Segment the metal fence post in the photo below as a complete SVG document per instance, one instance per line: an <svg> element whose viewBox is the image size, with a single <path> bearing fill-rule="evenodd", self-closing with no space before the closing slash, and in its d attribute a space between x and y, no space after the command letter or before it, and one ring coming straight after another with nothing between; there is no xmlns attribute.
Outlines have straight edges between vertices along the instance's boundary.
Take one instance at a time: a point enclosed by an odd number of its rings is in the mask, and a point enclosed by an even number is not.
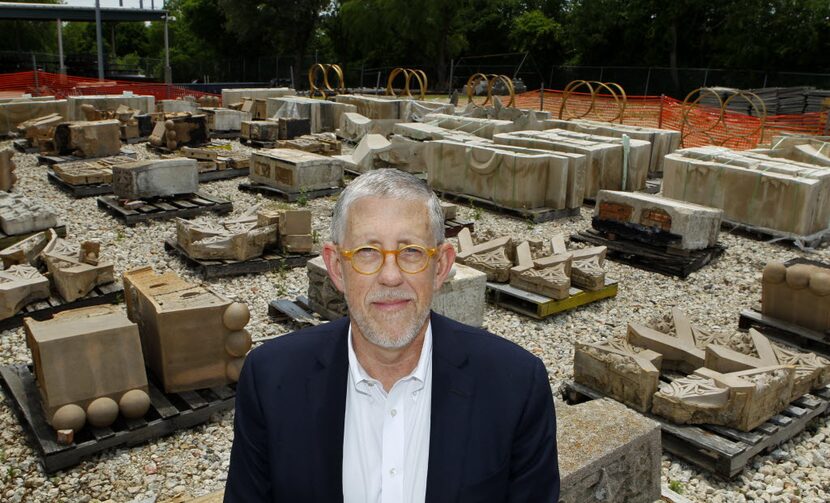
<svg viewBox="0 0 830 503"><path fill-rule="evenodd" d="M540 106L539 110L542 111L544 110L544 98L545 90L544 81L541 82L540 93Z"/></svg>
<svg viewBox="0 0 830 503"><path fill-rule="evenodd" d="M660 104L658 116L658 128L662 128L663 118L663 107L665 98L665 94L661 94L660 99Z"/></svg>
<svg viewBox="0 0 830 503"><path fill-rule="evenodd" d="M454 63L454 59L451 59L450 69L449 73L448 90L448 94L450 98L452 97L453 89L453 79Z"/></svg>

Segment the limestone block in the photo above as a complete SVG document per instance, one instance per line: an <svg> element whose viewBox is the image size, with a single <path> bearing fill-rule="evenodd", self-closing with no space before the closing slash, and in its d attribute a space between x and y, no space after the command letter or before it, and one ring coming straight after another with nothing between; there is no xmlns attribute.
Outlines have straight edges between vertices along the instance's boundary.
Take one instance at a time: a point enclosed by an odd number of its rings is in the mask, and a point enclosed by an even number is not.
<svg viewBox="0 0 830 503"><path fill-rule="evenodd" d="M279 233L282 235L292 235L311 234L311 210L283 210L279 212Z"/></svg>
<svg viewBox="0 0 830 503"><path fill-rule="evenodd" d="M830 331L830 268L819 263L786 265L779 262L771 262L764 268L762 282L762 313L767 316L792 323L822 333Z"/></svg>
<svg viewBox="0 0 830 503"><path fill-rule="evenodd" d="M181 114L164 114L164 120L159 120L149 138L149 142L153 145L166 148L171 151L184 146L197 146L208 142L210 138L206 114L195 114L183 113Z"/></svg>
<svg viewBox="0 0 830 503"><path fill-rule="evenodd" d="M379 154L392 148L391 142L381 135L373 134L365 136L356 147L351 157L356 167L356 170L362 173L374 169L375 159Z"/></svg>
<svg viewBox="0 0 830 503"><path fill-rule="evenodd" d="M0 152L0 190L8 192L12 189L18 179L15 173L16 165L13 160L14 152L10 149L2 149Z"/></svg>
<svg viewBox="0 0 830 503"><path fill-rule="evenodd" d="M807 236L826 230L830 221L830 170L821 169L814 165L773 158L756 153L737 152L717 147L681 149L665 157L663 185L663 195L670 198L722 209L724 220L798 236Z"/></svg>
<svg viewBox="0 0 830 503"><path fill-rule="evenodd" d="M50 169L62 180L71 185L87 185L108 184L112 183L112 166L136 162L135 159L125 156L116 156L107 158L79 161L73 161L56 164Z"/></svg>
<svg viewBox="0 0 830 503"><path fill-rule="evenodd" d="M113 166L113 191L118 197L126 199L137 199L196 193L199 186L197 161L185 158L161 159L139 161Z"/></svg>
<svg viewBox="0 0 830 503"><path fill-rule="evenodd" d="M458 205L450 203L444 202L442 200L441 205L442 211L444 216L444 220L452 220L456 219L457 215Z"/></svg>
<svg viewBox="0 0 830 503"><path fill-rule="evenodd" d="M526 150L516 151L506 148L469 144L446 140L427 142L425 155L429 185L437 190L469 195L486 199L504 207L529 209L545 207L560 209L583 203L581 193L577 196L580 180L584 180L584 163L580 166L574 158L554 155L548 152L537 150Z"/></svg>
<svg viewBox="0 0 830 503"><path fill-rule="evenodd" d="M25 264L11 266L0 272L0 320L12 317L26 305L36 301L48 298L50 294L48 279L39 273L37 269Z"/></svg>
<svg viewBox="0 0 830 503"><path fill-rule="evenodd" d="M78 157L90 158L112 156L117 155L121 152L120 123L117 119L97 121L83 121L58 124L55 129L54 140L55 152L59 155L74 155Z"/></svg>
<svg viewBox="0 0 830 503"><path fill-rule="evenodd" d="M598 399L572 406L556 405L557 425L557 442L559 453L559 469L561 480L560 503L606 503L610 502L649 503L660 500L661 494L660 474L662 448L660 425L612 400Z"/></svg>
<svg viewBox="0 0 830 503"><path fill-rule="evenodd" d="M218 222L206 221L195 221L176 219L177 242L185 251L188 256L195 259L212 260L235 260L242 261L261 256L265 250L278 244L277 222L268 223L267 218L262 224L257 219L237 222L226 220Z"/></svg>
<svg viewBox="0 0 830 503"><path fill-rule="evenodd" d="M354 142L358 142L365 136L370 133L373 120L357 113L348 112L341 115L338 131L338 135L343 138Z"/></svg>
<svg viewBox="0 0 830 503"><path fill-rule="evenodd" d="M194 101L190 100L174 99L168 99L164 100L158 100L156 104L156 111L164 113L179 113L183 112L190 113L197 113L197 108L198 104Z"/></svg>
<svg viewBox="0 0 830 503"><path fill-rule="evenodd" d="M602 190L597 193L594 214L595 219L621 224L651 237L657 234L664 236L678 244L680 248L690 250L709 248L717 243L723 211L718 209L666 198L662 196L640 193Z"/></svg>
<svg viewBox="0 0 830 503"><path fill-rule="evenodd" d="M71 96L67 98L68 104L68 117L70 121L76 121L83 120L85 116L82 109L82 105L90 105L99 110L104 111L113 111L117 110L119 106L124 105L131 109L136 110L144 114L151 113L156 110L155 101L155 97L151 95L135 95L130 92L125 92L120 95L93 95Z"/></svg>
<svg viewBox="0 0 830 503"><path fill-rule="evenodd" d="M252 156L249 178L254 182L269 185L281 190L293 193L339 187L343 185L343 166L341 161L333 158L293 149L269 149L255 152Z"/></svg>
<svg viewBox="0 0 830 503"><path fill-rule="evenodd" d="M397 98L389 97L357 95L347 95L339 95L334 98L337 103L347 104L355 107L355 112L369 119L382 119L402 120L403 105L406 100Z"/></svg>
<svg viewBox="0 0 830 503"><path fill-rule="evenodd" d="M65 118L69 117L67 100L39 100L33 97L32 99L11 101L0 103L0 135L7 135L15 130L17 126L23 122L52 114L56 114Z"/></svg>
<svg viewBox="0 0 830 503"><path fill-rule="evenodd" d="M579 119L566 120L554 119L548 119L543 122L543 129L561 129L594 135L615 137L620 138L625 134L632 139L650 142L651 146L649 168L649 173L663 173L663 158L680 147L680 131L664 129Z"/></svg>
<svg viewBox="0 0 830 503"><path fill-rule="evenodd" d="M278 118L279 130L279 140L292 140L298 137L311 134L311 127L309 119L295 118Z"/></svg>
<svg viewBox="0 0 830 503"><path fill-rule="evenodd" d="M41 263L40 252L44 249L51 239L51 229L49 230L37 233L6 248L0 251L0 259L2 259L4 269L7 269L14 265L23 264L39 267Z"/></svg>
<svg viewBox="0 0 830 503"><path fill-rule="evenodd" d="M188 283L171 271L158 275L149 266L125 272L123 278L129 320L138 324L145 361L168 393L219 386L237 381L246 355L252 343L250 334L244 328L250 318L248 307L243 303L233 302L204 286Z"/></svg>
<svg viewBox="0 0 830 503"><path fill-rule="evenodd" d="M61 312L49 320L40 322L28 317L24 321L27 343L31 351L35 374L47 420L56 430L63 429L78 431L87 422L98 427L110 426L119 414L131 418L143 417L149 408L150 402L138 328L117 306L96 306Z"/></svg>
<svg viewBox="0 0 830 503"><path fill-rule="evenodd" d="M481 326L483 322L485 303L486 275L478 270L456 263L444 285L434 294L431 309L437 313L472 326ZM336 289L328 277L322 256L307 261L307 269L309 281L308 296L311 308L315 311L323 313L324 317L334 318L347 315L348 311L343 294Z"/></svg>
<svg viewBox="0 0 830 503"><path fill-rule="evenodd" d="M227 89L222 89L221 93L223 106L227 107L233 104L242 102L244 98L256 98L263 99L286 96L292 96L296 95L296 91L286 87L279 87L277 88L249 88Z"/></svg>
<svg viewBox="0 0 830 503"><path fill-rule="evenodd" d="M279 139L279 125L278 121L264 120L266 121L242 121L240 125L240 135L243 139L269 142L271 141L275 141Z"/></svg>
<svg viewBox="0 0 830 503"><path fill-rule="evenodd" d="M354 105L310 98L298 97L283 97L279 98L268 98L266 108L266 116L271 119L286 118L310 119L311 133L330 132L335 132L339 126L342 114L357 111Z"/></svg>
<svg viewBox="0 0 830 503"><path fill-rule="evenodd" d="M87 295L97 286L113 282L114 278L113 264L100 259L98 245L87 242L76 245L58 237L51 231L50 241L41 253L42 259L48 270L55 288L64 300L72 302Z"/></svg>
<svg viewBox="0 0 830 503"><path fill-rule="evenodd" d="M389 167L416 174L427 172L426 159L426 146L424 142L415 141L399 135L393 135L389 138L390 146L389 150L378 151L375 166L379 164L383 167Z"/></svg>
<svg viewBox="0 0 830 503"><path fill-rule="evenodd" d="M514 131L516 126L512 121L506 120L466 117L436 113L430 113L425 116L423 120L424 122L436 125L442 128L461 131L473 134L482 138L493 139L496 134Z"/></svg>
<svg viewBox="0 0 830 503"><path fill-rule="evenodd" d="M241 131L241 122L251 120L251 115L242 111L216 107L199 107L193 113L205 114L207 119L207 124L210 131L230 132Z"/></svg>
<svg viewBox="0 0 830 503"><path fill-rule="evenodd" d="M634 191L644 189L649 167L650 145L647 141L630 140L630 148L627 157L624 150L623 139L603 136L597 136L562 130L546 130L544 131L516 131L512 133L494 135L493 139L496 143L540 149L582 154L587 157L587 166L585 186L585 197L593 198L599 190L604 189Z"/></svg>
<svg viewBox="0 0 830 503"><path fill-rule="evenodd" d="M275 146L279 148L300 150L322 155L339 157L342 148L342 144L333 133L313 133L315 134L303 135L287 140L281 140L277 141ZM298 122L303 120L297 119L292 119L291 122ZM284 119L279 120L284 122Z"/></svg>
<svg viewBox="0 0 830 503"><path fill-rule="evenodd" d="M55 212L52 208L28 198L19 193L12 193L0 192L0 229L7 235L25 234L57 226L57 217Z"/></svg>
<svg viewBox="0 0 830 503"><path fill-rule="evenodd" d="M280 235L280 245L284 253L295 254L307 254L312 252L313 248L313 237L309 234L304 234L300 235Z"/></svg>
<svg viewBox="0 0 830 503"><path fill-rule="evenodd" d="M632 345L623 340L615 339L605 343L587 344L574 342L574 380L621 402L641 412L647 412L651 410L653 396L658 388L662 357L660 353Z"/></svg>
<svg viewBox="0 0 830 503"><path fill-rule="evenodd" d="M584 290L594 291L602 289L605 285L605 280L606 274L604 269L607 247L602 246L573 250L572 257L571 281L573 285Z"/></svg>
<svg viewBox="0 0 830 503"><path fill-rule="evenodd" d="M53 139L56 126L61 123L66 122L61 114L53 113L43 116L28 120L18 124L16 128L18 135L24 137L28 142L29 146L42 149Z"/></svg>
<svg viewBox="0 0 830 503"><path fill-rule="evenodd" d="M504 283L510 280L510 270L513 266L513 258L515 254L514 244L510 237L502 237L475 245L472 241L469 229L465 228L459 232L459 250L456 258L457 262L479 270L485 273L488 281Z"/></svg>
<svg viewBox="0 0 830 503"><path fill-rule="evenodd" d="M518 265L510 269L510 285L516 288L558 300L570 297L572 254L568 253L561 253L535 260L532 258L529 244L525 241L516 248L516 254Z"/></svg>
<svg viewBox="0 0 830 503"><path fill-rule="evenodd" d="M662 368L668 370L677 370L684 373L691 373L705 365L705 352L697 347L693 340L667 335L642 325L634 323L628 323L627 342L633 346L637 346L654 351L662 355Z"/></svg>
<svg viewBox="0 0 830 503"><path fill-rule="evenodd" d="M422 141L448 139L461 142L481 141L481 138L469 133L447 129L432 124L424 123L398 123L393 126L391 133L415 140Z"/></svg>

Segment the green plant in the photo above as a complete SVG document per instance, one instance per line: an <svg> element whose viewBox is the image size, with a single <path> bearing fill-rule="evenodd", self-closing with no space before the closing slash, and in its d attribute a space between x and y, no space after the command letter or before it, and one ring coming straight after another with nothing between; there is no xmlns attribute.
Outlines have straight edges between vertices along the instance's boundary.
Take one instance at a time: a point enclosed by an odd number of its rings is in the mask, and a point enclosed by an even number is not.
<svg viewBox="0 0 830 503"><path fill-rule="evenodd" d="M670 489L676 493L682 495L684 492L684 484L677 480L670 480L669 483L669 489Z"/></svg>
<svg viewBox="0 0 830 503"><path fill-rule="evenodd" d="M116 234L115 241L118 242L123 240L125 236L122 230L120 230L120 229L116 231Z"/></svg>
<svg viewBox="0 0 830 503"><path fill-rule="evenodd" d="M307 187L301 186L300 189L298 197L296 202L300 207L304 207L307 206L308 202L308 192L306 188Z"/></svg>
<svg viewBox="0 0 830 503"><path fill-rule="evenodd" d="M536 224L533 220L532 217L529 216L525 218L525 219L527 230L533 230Z"/></svg>
<svg viewBox="0 0 830 503"><path fill-rule="evenodd" d="M480 220L482 217L482 212L481 208L477 207L474 202L470 202L471 209L473 213L472 216L473 220Z"/></svg>
<svg viewBox="0 0 830 503"><path fill-rule="evenodd" d="M314 245L319 244L320 238L319 239L319 234L317 230L313 230L312 233L312 241Z"/></svg>

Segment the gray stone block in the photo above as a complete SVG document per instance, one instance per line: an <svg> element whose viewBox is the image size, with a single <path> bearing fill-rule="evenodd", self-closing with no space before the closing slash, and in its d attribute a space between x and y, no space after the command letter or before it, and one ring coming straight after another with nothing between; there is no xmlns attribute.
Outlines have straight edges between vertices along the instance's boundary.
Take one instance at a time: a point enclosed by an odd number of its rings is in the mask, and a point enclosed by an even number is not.
<svg viewBox="0 0 830 503"><path fill-rule="evenodd" d="M113 191L119 198L134 199L196 193L199 187L198 172L198 162L193 159L163 159L140 161L113 166Z"/></svg>
<svg viewBox="0 0 830 503"><path fill-rule="evenodd" d="M6 235L16 235L48 229L57 225L57 217L53 209L36 201L30 199L18 193L12 193L0 192L0 227Z"/></svg>

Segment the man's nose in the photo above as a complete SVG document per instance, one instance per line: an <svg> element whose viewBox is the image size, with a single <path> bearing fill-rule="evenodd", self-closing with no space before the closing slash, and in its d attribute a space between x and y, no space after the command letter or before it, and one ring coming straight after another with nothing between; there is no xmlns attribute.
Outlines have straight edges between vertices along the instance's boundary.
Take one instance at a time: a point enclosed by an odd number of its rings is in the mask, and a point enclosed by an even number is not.
<svg viewBox="0 0 830 503"><path fill-rule="evenodd" d="M403 282L403 273L397 265L395 254L388 252L384 254L384 261L378 274L378 280L381 284L389 286L397 286Z"/></svg>

